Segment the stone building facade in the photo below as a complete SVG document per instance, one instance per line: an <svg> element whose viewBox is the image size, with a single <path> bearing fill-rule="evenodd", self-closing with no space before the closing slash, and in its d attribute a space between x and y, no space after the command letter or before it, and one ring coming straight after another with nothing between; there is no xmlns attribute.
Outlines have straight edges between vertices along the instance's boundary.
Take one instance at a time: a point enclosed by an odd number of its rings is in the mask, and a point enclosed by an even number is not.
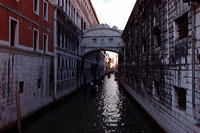
<svg viewBox="0 0 200 133"><path fill-rule="evenodd" d="M83 56L83 62L84 66L82 67L84 67L83 71L84 69L83 78L83 82L84 84L88 84L89 82L93 80L100 79L106 72L105 52L103 51L94 51L92 52L87 54Z"/></svg>
<svg viewBox="0 0 200 133"><path fill-rule="evenodd" d="M166 131L172 133L185 133L191 132L195 133L200 132L200 92L199 88L200 84L200 71L199 67L200 63L199 53L200 47L200 5L198 1L182 0L137 0L136 4L130 17L122 36L125 42L124 54L124 58L119 57L121 62L119 67L122 76L121 83L126 87L128 91L141 105L160 125Z"/></svg>
<svg viewBox="0 0 200 133"><path fill-rule="evenodd" d="M98 75L103 75L105 65L104 63L105 53L100 51L91 52L89 55L83 55L83 49L80 44L81 44L82 34L89 28L99 24L99 22L90 0L27 0L0 0L0 69L0 129L5 127L29 115L64 96L66 96L82 85L94 79Z"/></svg>
<svg viewBox="0 0 200 133"><path fill-rule="evenodd" d="M24 0L0 0L0 68L0 128L4 127L17 120L17 118L26 116L53 101L54 95L53 96L54 78L53 72L54 62L54 58L53 53L54 49L53 42L53 33L54 28L53 21L53 13L54 9L52 3L48 0L32 0L30 5L30 1Z"/></svg>
<svg viewBox="0 0 200 133"><path fill-rule="evenodd" d="M99 22L94 9L92 5L90 0L76 0L78 1L70 0L53 0L54 4L55 4L54 17L54 28L55 26L54 35L54 40L55 40L54 44L56 57L55 58L55 92L56 98L59 98L68 94L76 90L76 88L80 86L83 82L81 70L81 63L82 59L81 52L82 50L80 46L81 37L83 32L90 27L91 27L100 23Z"/></svg>
<svg viewBox="0 0 200 133"><path fill-rule="evenodd" d="M83 33L82 37L81 48L83 49L82 54L83 55L89 53L89 52L98 50L101 51L112 51L117 53L121 53L122 51L123 45L124 45L123 41L121 37L122 33L122 31L120 30L115 26L111 28L109 25L105 24L99 24L101 25L97 25L91 28L90 28Z"/></svg>

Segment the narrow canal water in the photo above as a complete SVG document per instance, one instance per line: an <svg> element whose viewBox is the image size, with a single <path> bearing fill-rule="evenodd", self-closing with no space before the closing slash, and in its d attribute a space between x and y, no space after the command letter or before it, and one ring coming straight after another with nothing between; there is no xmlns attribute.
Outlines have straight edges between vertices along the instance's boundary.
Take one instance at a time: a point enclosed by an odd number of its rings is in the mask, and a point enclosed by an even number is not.
<svg viewBox="0 0 200 133"><path fill-rule="evenodd" d="M118 83L114 79L114 74L112 74L109 79L106 75L104 81L100 87L98 92L94 94L89 88L86 88L71 99L51 110L46 113L38 118L34 120L23 128L23 133L160 133L162 132L158 126L156 125L144 115L140 109L138 109L138 105L129 97L127 95L123 90L119 88Z"/></svg>

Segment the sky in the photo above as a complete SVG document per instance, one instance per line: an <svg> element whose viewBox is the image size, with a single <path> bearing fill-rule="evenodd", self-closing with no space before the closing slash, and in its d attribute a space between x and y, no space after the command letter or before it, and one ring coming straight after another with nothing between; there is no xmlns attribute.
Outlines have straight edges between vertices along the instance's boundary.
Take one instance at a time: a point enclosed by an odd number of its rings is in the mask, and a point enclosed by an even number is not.
<svg viewBox="0 0 200 133"><path fill-rule="evenodd" d="M105 23L107 24L111 27L116 26L121 30L124 30L125 27L129 17L131 13L133 8L136 1L137 0L91 0L92 3L94 7L97 14L99 20L102 25L102 23L105 24Z"/></svg>
<svg viewBox="0 0 200 133"><path fill-rule="evenodd" d="M105 23L107 24L111 27L115 26L119 28L120 30L124 30L125 27L130 15L135 4L136 0L91 0L92 3L94 7L97 14L99 20L102 25L102 23L105 24ZM117 53L109 52L108 53L111 58L115 58Z"/></svg>
<svg viewBox="0 0 200 133"><path fill-rule="evenodd" d="M105 51L109 54L109 58L116 58L117 53L109 51Z"/></svg>

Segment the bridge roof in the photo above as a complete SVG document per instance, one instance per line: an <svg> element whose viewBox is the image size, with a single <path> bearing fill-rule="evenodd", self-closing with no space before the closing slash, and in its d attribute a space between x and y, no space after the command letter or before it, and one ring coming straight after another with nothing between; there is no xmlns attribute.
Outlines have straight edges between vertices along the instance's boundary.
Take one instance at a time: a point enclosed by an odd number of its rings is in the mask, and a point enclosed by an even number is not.
<svg viewBox="0 0 200 133"><path fill-rule="evenodd" d="M122 31L120 30L115 26L111 28L111 27L106 24L100 24L102 25L97 25L89 29L83 33L82 37L81 46L84 50L83 54L93 51L98 50L113 51L119 53L123 47L124 45L121 35L122 35Z"/></svg>
<svg viewBox="0 0 200 133"><path fill-rule="evenodd" d="M120 30L115 26L111 28L109 25L105 24L99 24L101 25L97 25L89 29L84 32L82 37L84 38L85 37L89 37L94 36L99 37L97 36L101 37L105 36L109 37L114 36L120 36L121 38L122 31Z"/></svg>

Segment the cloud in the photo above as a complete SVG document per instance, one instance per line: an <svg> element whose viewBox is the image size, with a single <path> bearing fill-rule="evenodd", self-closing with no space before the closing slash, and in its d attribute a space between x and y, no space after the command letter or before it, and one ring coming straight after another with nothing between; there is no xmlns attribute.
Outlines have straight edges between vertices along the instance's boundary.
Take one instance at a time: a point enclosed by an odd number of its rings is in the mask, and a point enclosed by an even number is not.
<svg viewBox="0 0 200 133"><path fill-rule="evenodd" d="M104 0L104 3L109 2L111 1L109 0Z"/></svg>
<svg viewBox="0 0 200 133"><path fill-rule="evenodd" d="M106 23L112 27L112 26L116 26L120 29L122 30L124 29L129 17L134 6L136 0L91 0L95 9L100 22L101 23Z"/></svg>

